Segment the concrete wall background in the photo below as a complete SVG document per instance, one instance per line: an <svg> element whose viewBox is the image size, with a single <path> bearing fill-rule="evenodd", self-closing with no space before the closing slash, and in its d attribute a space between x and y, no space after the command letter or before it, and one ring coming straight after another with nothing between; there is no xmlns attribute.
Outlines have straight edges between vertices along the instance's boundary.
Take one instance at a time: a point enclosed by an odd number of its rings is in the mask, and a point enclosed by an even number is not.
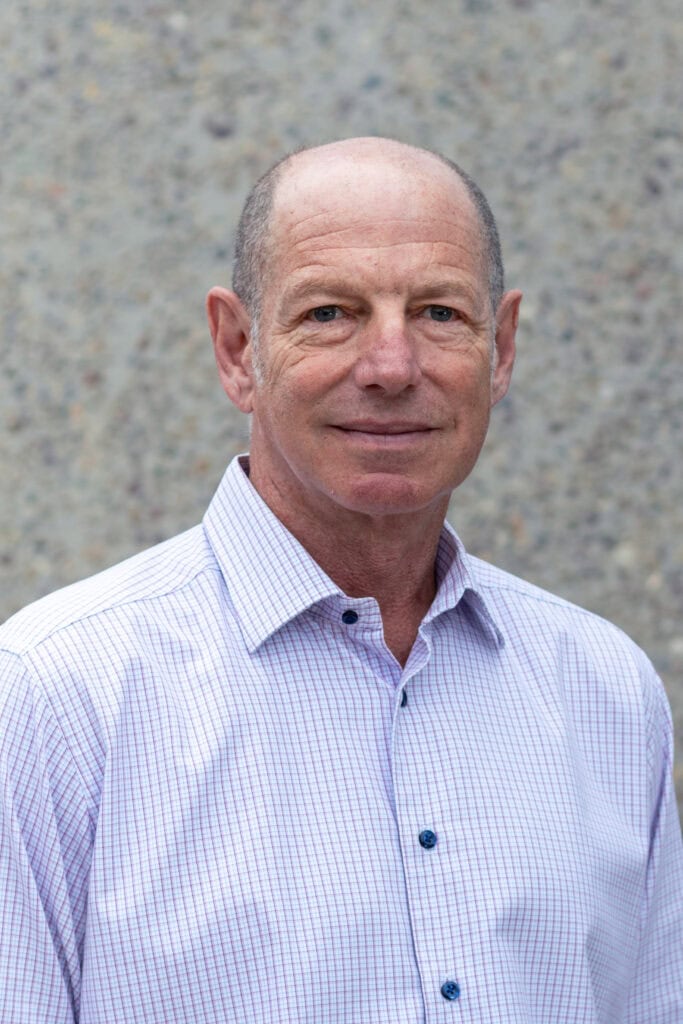
<svg viewBox="0 0 683 1024"><path fill-rule="evenodd" d="M683 763L683 538L681 273L683 268L683 20L676 0L578 0L571 4L521 0L433 0L423 5L387 0L369 4L281 0L96 3L92 0L35 0L3 6L0 16L0 116L1 120L0 315L0 618L47 591L103 567L198 521L228 459L246 445L246 427L219 390L203 315L203 296L212 283L228 283L232 234L242 199L254 177L290 147L358 134L386 134L440 149L463 164L483 186L499 218L510 285L525 290L519 360L512 394L497 411L481 464L453 500L452 517L470 550L615 620L647 650L663 676L674 708L679 754Z"/></svg>

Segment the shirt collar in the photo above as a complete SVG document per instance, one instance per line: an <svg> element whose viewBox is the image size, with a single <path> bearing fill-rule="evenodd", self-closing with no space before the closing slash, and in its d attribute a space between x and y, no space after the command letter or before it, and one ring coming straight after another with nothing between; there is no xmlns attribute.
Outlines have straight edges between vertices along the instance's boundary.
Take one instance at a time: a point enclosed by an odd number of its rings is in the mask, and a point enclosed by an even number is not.
<svg viewBox="0 0 683 1024"><path fill-rule="evenodd" d="M204 517L203 523L205 531L226 583L249 652L253 653L269 636L303 611L324 598L342 593L269 508L249 481L247 474L248 460L246 456L239 456L232 460Z"/></svg>
<svg viewBox="0 0 683 1024"><path fill-rule="evenodd" d="M453 527L445 521L437 550L436 570L437 594L425 618L425 623L454 608L462 601L474 616L476 622L497 646L503 646L505 641L501 630L484 598L476 580L475 565L468 555L462 542Z"/></svg>
<svg viewBox="0 0 683 1024"><path fill-rule="evenodd" d="M343 593L269 508L248 480L248 456L241 455L232 460L203 519L204 530L227 586L248 649L251 654L269 637L288 622L317 603L331 597L344 597ZM450 525L445 522L437 553L436 567L438 591L424 622L428 623L464 600L479 624L496 644L501 645L504 639L474 582L469 559L461 542Z"/></svg>

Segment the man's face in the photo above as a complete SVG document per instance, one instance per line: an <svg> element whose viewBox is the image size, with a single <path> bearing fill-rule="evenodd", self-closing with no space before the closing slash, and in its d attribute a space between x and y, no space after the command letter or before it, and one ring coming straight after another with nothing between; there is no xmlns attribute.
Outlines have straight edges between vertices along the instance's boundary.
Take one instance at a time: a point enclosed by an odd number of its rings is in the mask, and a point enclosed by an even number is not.
<svg viewBox="0 0 683 1024"><path fill-rule="evenodd" d="M446 507L450 493L472 470L486 435L491 405L506 391L512 361L505 356L503 369L492 372L492 320L479 226L475 210L457 178L435 161L417 168L368 160L305 165L280 182L273 219L273 254L263 292L259 334L259 380L252 379L251 406L253 413L251 456L253 481L268 501L323 520L342 509L375 516Z"/></svg>

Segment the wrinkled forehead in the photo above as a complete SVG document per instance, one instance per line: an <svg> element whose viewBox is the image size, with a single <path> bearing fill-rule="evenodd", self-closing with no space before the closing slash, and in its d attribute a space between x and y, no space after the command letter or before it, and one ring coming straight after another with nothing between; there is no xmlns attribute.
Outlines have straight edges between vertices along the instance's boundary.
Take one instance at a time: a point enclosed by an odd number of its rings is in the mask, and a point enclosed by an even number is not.
<svg viewBox="0 0 683 1024"><path fill-rule="evenodd" d="M271 221L271 256L286 262L287 255L303 245L316 244L316 238L328 245L336 239L343 245L361 236L370 244L381 244L383 235L394 237L403 223L416 241L435 241L454 230L468 239L473 252L482 252L482 235L477 211L467 189L456 173L432 155L404 147L393 153L379 157L371 152L341 156L331 147L327 150L303 153L294 158L283 173L275 192Z"/></svg>

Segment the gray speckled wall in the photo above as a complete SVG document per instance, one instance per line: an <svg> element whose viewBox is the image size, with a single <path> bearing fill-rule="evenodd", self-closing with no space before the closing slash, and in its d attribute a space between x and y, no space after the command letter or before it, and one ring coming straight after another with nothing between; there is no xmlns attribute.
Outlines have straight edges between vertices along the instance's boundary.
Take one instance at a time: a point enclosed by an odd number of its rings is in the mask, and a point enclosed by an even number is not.
<svg viewBox="0 0 683 1024"><path fill-rule="evenodd" d="M674 708L683 765L683 539L681 274L683 267L683 18L678 0L576 0L572 4L518 0L432 0L428 3L279 2L37 0L4 4L0 14L2 153L0 172L1 401L0 616L64 583L105 566L198 521L229 457L246 445L246 425L229 406L217 383L203 312L204 293L212 283L228 283L233 226L249 183L275 158L293 146L358 134L387 134L440 149L463 164L482 184L499 216L510 283L526 291L515 388L496 413L481 465L452 501L452 517L471 550L615 620L646 648L664 677Z"/></svg>

